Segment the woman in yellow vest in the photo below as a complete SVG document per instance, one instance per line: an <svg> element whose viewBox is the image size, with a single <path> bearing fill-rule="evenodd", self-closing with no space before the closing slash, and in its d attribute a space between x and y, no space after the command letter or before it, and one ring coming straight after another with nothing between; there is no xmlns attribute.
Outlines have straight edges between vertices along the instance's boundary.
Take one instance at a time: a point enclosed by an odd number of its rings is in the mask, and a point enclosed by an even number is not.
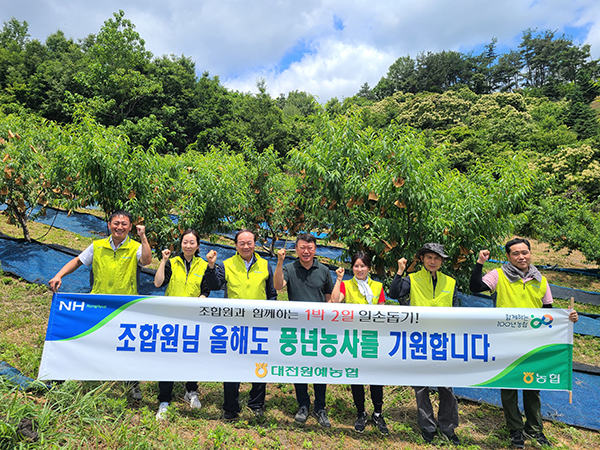
<svg viewBox="0 0 600 450"><path fill-rule="evenodd" d="M200 239L197 231L189 229L182 234L180 241L181 253L170 259L171 251L167 249L162 251L162 260L156 272L154 282L156 287L167 286L165 296L193 297L208 297L210 290L206 282L203 282L205 271L208 265L199 255L199 247ZM161 381L159 385L159 393L158 398L160 405L156 417L159 420L165 419L169 403L172 399L173 382ZM197 382L186 382L186 393L183 400L188 402L192 408L201 408L197 393ZM216 252L212 249L207 255L207 259L216 261Z"/></svg>
<svg viewBox="0 0 600 450"><path fill-rule="evenodd" d="M403 257L398 262L398 271L390 287L389 294L391 298L398 299L409 296L409 306L438 306L446 307L459 306L457 296L455 280L440 271L442 264L448 256L445 252L443 245L436 243L426 243L417 253L414 259L420 262L422 266L420 270L403 278L407 260ZM442 433L455 445L460 445L460 441L454 430L458 425L459 418L457 401L450 387L438 387L439 399L438 421L435 418L429 396L431 390L426 386L414 386L417 405L418 422L423 439L428 443L432 442L439 426Z"/></svg>
<svg viewBox="0 0 600 450"><path fill-rule="evenodd" d="M372 280L368 275L371 268L371 258L365 252L358 252L351 258L351 265L354 276L351 280L342 281L345 271L342 267L336 269L337 279L331 295L331 301L335 303L342 302L360 304L385 304L385 296L382 283ZM374 410L371 419L381 433L388 434L388 429L382 414L383 396L383 386L370 385L370 389ZM352 394L357 410L357 417L354 427L357 432L362 433L365 428L368 417L365 411L365 390L363 385L351 385Z"/></svg>

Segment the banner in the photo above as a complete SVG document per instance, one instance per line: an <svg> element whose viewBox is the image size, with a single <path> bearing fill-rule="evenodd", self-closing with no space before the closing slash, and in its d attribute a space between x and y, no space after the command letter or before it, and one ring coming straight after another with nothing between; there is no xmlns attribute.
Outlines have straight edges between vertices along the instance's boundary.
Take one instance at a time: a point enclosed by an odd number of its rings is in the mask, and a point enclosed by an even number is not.
<svg viewBox="0 0 600 450"><path fill-rule="evenodd" d="M399 385L572 390L572 326L566 310L555 309L461 308L419 307L222 299L208 298L152 297L83 294L54 294L39 375L39 379L189 381L220 381Z"/></svg>

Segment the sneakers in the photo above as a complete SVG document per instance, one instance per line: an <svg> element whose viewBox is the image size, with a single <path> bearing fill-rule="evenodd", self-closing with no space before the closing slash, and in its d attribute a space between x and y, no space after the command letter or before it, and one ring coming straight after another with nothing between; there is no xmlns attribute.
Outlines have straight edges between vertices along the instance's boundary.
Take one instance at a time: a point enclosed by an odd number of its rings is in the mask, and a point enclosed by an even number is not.
<svg viewBox="0 0 600 450"><path fill-rule="evenodd" d="M527 439L536 440L540 446L544 446L551 447L551 445L549 441L542 432L536 434L534 433L528 433L524 431L523 432L523 436Z"/></svg>
<svg viewBox="0 0 600 450"><path fill-rule="evenodd" d="M234 411L224 411L223 418L228 421L238 419L239 415L239 413Z"/></svg>
<svg viewBox="0 0 600 450"><path fill-rule="evenodd" d="M510 435L511 445L515 448L520 448L520 449L524 448L524 441L523 436L520 430L512 430L510 431Z"/></svg>
<svg viewBox="0 0 600 450"><path fill-rule="evenodd" d="M323 409L318 411L314 411L313 414L317 420L318 422L322 427L329 428L331 427L331 424L328 418L326 411Z"/></svg>
<svg viewBox="0 0 600 450"><path fill-rule="evenodd" d="M304 406L301 406L295 416L295 421L303 424L305 423L307 419L309 414L308 407Z"/></svg>
<svg viewBox="0 0 600 450"><path fill-rule="evenodd" d="M328 418L326 411L324 409L322 410L312 412L314 416L322 427L329 428L332 426ZM308 406L301 406L295 416L295 421L302 424L306 423L309 413Z"/></svg>
<svg viewBox="0 0 600 450"><path fill-rule="evenodd" d="M161 402L157 413L156 416L156 420L165 420L169 404L168 402Z"/></svg>
<svg viewBox="0 0 600 450"><path fill-rule="evenodd" d="M252 411L256 419L260 420L264 418L264 411L262 407L257 407L259 408L250 408Z"/></svg>
<svg viewBox="0 0 600 450"><path fill-rule="evenodd" d="M132 387L130 391L130 393L132 400L139 401L143 400L142 399L142 393L140 388L136 385L137 386Z"/></svg>
<svg viewBox="0 0 600 450"><path fill-rule="evenodd" d="M382 414L379 414L373 413L371 417L371 419L374 424L380 432L381 433L386 435L389 434L389 431Z"/></svg>
<svg viewBox="0 0 600 450"><path fill-rule="evenodd" d="M422 429L421 432L421 434L423 438L426 443L431 443L433 440L435 436L435 433L424 429Z"/></svg>
<svg viewBox="0 0 600 450"><path fill-rule="evenodd" d="M359 432L360 433L364 432L366 426L367 416L366 412L361 412L363 413L358 413L354 426L355 431Z"/></svg>
<svg viewBox="0 0 600 450"><path fill-rule="evenodd" d="M196 391L188 391L184 396L184 401L188 402L192 408L196 409L200 409L201 407L201 403L198 397L198 395Z"/></svg>

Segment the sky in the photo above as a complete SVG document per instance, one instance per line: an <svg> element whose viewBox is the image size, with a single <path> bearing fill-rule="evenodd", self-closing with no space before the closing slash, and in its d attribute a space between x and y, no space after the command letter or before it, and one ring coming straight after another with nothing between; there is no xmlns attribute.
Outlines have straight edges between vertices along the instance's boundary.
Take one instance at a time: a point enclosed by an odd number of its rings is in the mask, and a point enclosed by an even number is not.
<svg viewBox="0 0 600 450"><path fill-rule="evenodd" d="M47 36L59 30L76 40L99 32L104 22L121 9L127 18L134 23L148 50L158 57L165 54L184 55L194 61L199 75L206 71L212 76L218 75L221 83L229 89L257 93L256 82L261 79L266 80L267 91L274 97L296 90L314 94L321 104L336 96L339 100L356 94L366 81L373 88L397 58L408 55L414 58L421 52L439 52L445 50L480 53L493 38L497 38L497 53L503 53L518 47L526 29L550 30L569 36L576 45L590 44L592 58L600 59L600 0L264 0L0 0L0 19L4 22L14 18L28 23L30 37L44 42Z"/></svg>

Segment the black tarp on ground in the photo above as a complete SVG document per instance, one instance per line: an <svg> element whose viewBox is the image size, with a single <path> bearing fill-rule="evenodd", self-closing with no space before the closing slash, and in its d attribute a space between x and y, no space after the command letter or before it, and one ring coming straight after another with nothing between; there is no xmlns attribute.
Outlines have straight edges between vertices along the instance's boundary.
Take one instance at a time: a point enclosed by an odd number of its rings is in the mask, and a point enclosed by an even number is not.
<svg viewBox="0 0 600 450"><path fill-rule="evenodd" d="M46 245L33 241L29 243L22 239L15 239L0 234L0 262L2 270L13 274L33 283L47 285L49 280L69 261L80 253L75 250L56 245ZM60 288L61 292L90 293L90 277L91 267L82 266L74 272L64 277ZM164 295L164 288L156 288L153 283L155 270L142 269L139 276L138 290L140 295ZM227 246L201 241L200 250L201 255L206 255L211 249L218 252L218 261L221 262L235 254L235 248ZM223 298L223 291L212 291L209 297ZM263 256L268 259L274 270L278 258ZM286 262L290 262L294 259L288 258Z"/></svg>
<svg viewBox="0 0 600 450"><path fill-rule="evenodd" d="M569 405L569 393L564 391L541 391L542 409L542 414L545 419L562 422L567 424L591 429L600 430L600 415L598 411L600 403L600 376L587 373L573 372L573 403ZM464 388L456 388L454 391L457 397L482 403L492 404L501 407L500 389ZM523 411L522 400L523 395L519 394L519 403L521 411Z"/></svg>
<svg viewBox="0 0 600 450"><path fill-rule="evenodd" d="M47 285L48 281L71 259L80 252L57 245L44 245L35 241L30 243L23 240L0 235L0 263L4 271L9 272L30 282ZM61 292L89 293L90 289L90 275L91 267L81 266L77 271L63 278ZM164 295L164 288L155 288L153 282L155 271L144 269L140 272L139 285L139 295ZM574 325L574 333L600 336L600 319L586 316L582 314L579 322ZM204 257L211 249L218 252L218 261L221 262L235 254L235 248L228 246L201 241L200 254ZM459 293L460 304L464 307L493 307L491 297L480 295L467 295ZM274 270L278 258L263 255ZM223 291L212 291L209 297L223 298ZM336 277L334 268L329 268L334 281ZM287 258L287 262L292 262L293 258ZM345 279L351 278L348 273Z"/></svg>

